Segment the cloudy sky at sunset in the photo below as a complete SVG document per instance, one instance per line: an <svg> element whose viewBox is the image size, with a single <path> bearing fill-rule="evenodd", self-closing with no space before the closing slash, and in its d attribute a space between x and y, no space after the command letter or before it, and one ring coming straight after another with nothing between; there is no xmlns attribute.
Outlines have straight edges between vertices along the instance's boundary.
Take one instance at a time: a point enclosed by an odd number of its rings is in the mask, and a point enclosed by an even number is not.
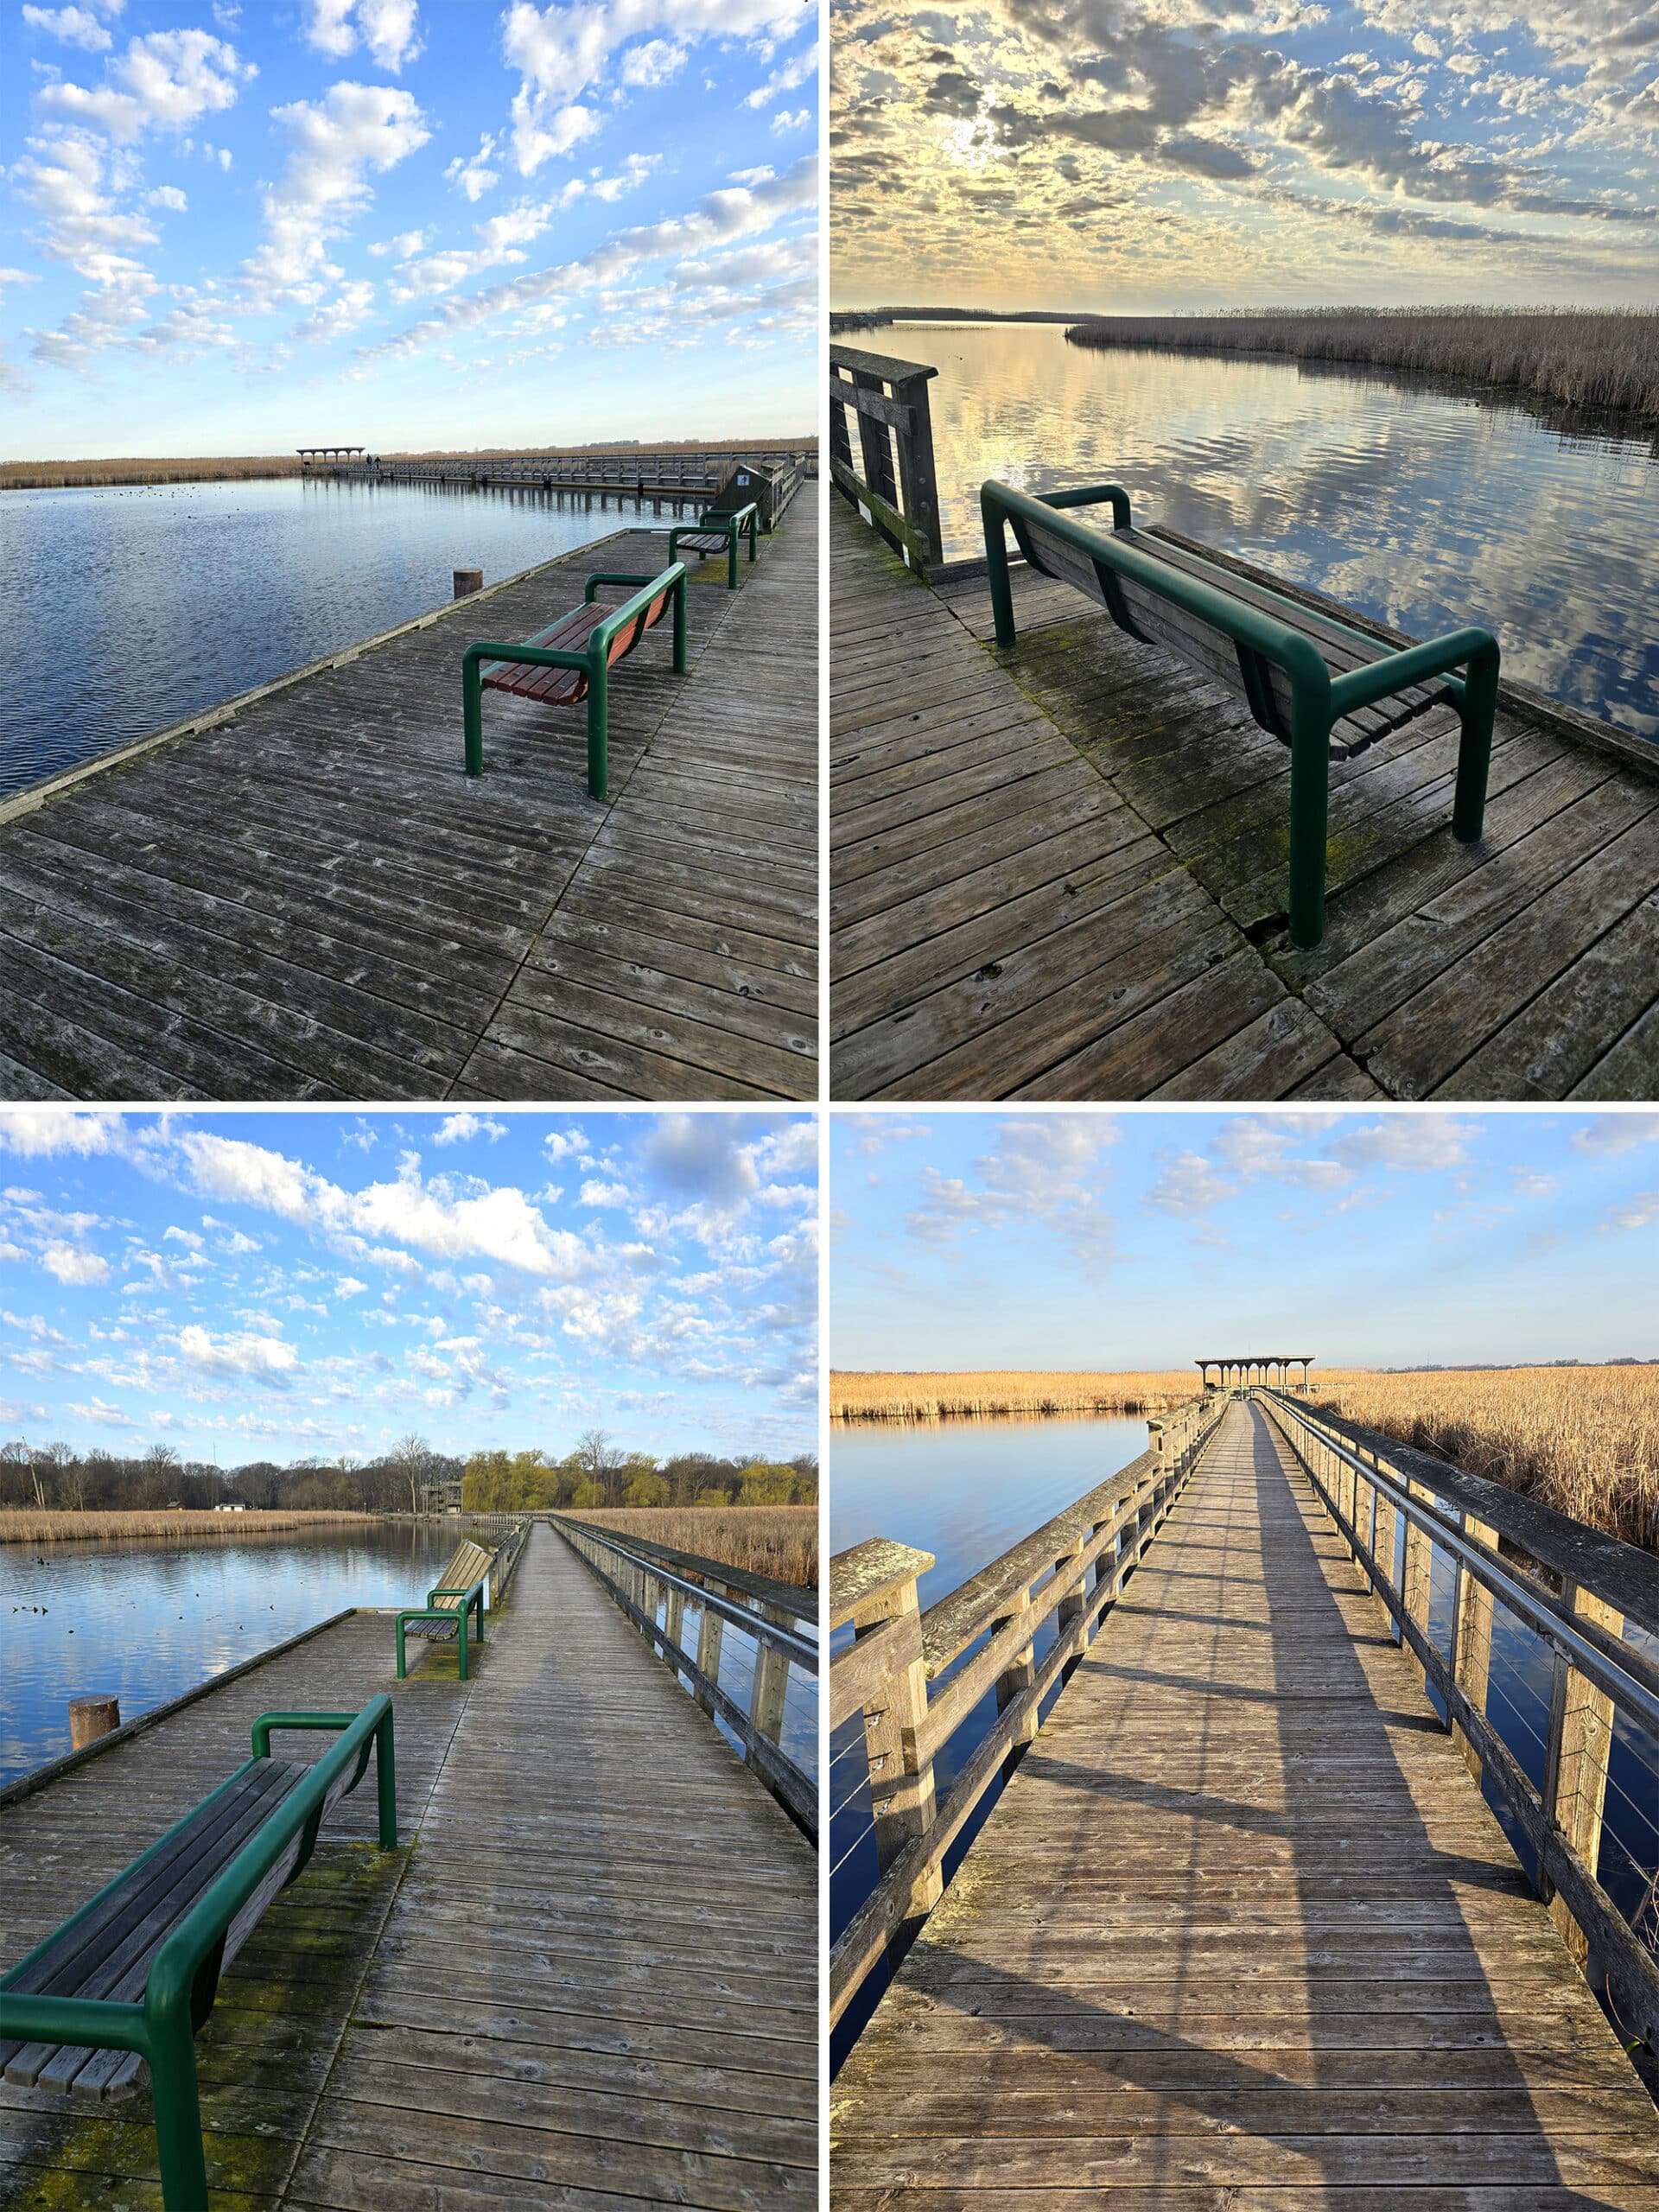
<svg viewBox="0 0 1659 2212"><path fill-rule="evenodd" d="M1160 311L1287 302L1631 302L1659 300L1659 15L1604 0L976 0L958 15L901 0L839 0L833 16L831 298L837 306L898 303Z"/></svg>
<svg viewBox="0 0 1659 2212"><path fill-rule="evenodd" d="M0 1114L0 1434L139 1455L153 1441L228 1466L256 1458L369 1456L414 1429L443 1450L536 1446L557 1457L588 1427L602 1426L627 1450L793 1452L814 1448L817 1435L817 1135L811 1116L783 1114L299 1113L111 1114L14 1109Z"/></svg>
<svg viewBox="0 0 1659 2212"><path fill-rule="evenodd" d="M817 293L817 10L808 0L102 0L45 5L0 0L0 458L269 452L334 439L394 448L810 429Z"/></svg>

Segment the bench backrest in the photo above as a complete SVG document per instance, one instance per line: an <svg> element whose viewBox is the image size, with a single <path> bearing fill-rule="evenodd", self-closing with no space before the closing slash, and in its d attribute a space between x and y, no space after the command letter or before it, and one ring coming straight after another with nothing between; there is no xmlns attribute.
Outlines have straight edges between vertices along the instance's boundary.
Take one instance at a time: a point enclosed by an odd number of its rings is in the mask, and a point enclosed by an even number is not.
<svg viewBox="0 0 1659 2212"><path fill-rule="evenodd" d="M607 655L607 665L613 665L630 652L652 626L662 618L669 605L671 587L665 585L640 611L615 633L611 641Z"/></svg>
<svg viewBox="0 0 1659 2212"><path fill-rule="evenodd" d="M1277 666L1253 656L1268 687L1263 696L1254 670L1247 682L1236 639L1198 616L1093 558L1069 538L1049 531L1021 514L1011 518L1020 551L1033 569L1072 585L1106 610L1119 627L1138 639L1166 648L1235 689L1243 687L1257 720L1274 735L1288 735L1292 699L1290 681ZM1116 534L1148 551L1155 550L1131 531ZM1217 586L1224 588L1224 579L1217 571Z"/></svg>
<svg viewBox="0 0 1659 2212"><path fill-rule="evenodd" d="M471 1540L463 1540L433 1586L454 1591L466 1591L489 1573L496 1554ZM460 1597L441 1597L435 1600L433 1610L456 1610L463 1601Z"/></svg>

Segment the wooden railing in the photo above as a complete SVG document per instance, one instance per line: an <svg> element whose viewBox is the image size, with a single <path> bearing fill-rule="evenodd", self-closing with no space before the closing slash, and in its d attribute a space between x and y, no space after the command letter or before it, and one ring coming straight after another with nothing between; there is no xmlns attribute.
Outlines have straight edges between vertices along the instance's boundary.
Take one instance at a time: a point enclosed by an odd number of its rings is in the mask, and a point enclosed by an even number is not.
<svg viewBox="0 0 1659 2212"><path fill-rule="evenodd" d="M861 1713L880 1878L830 1952L830 2024L839 2020L875 1967L908 1946L943 1892L945 1856L987 1791L1009 1774L1037 1732L1041 1704L1077 1664L1192 1471L1234 1395L1213 1390L1148 1423L1150 1448L921 1614L917 1580L936 1563L931 1554L887 1539L873 1539L835 1557L830 1568L830 1630L852 1624L855 1639L830 1659L830 1732ZM943 1803L936 1802L933 1768L942 1749L994 1686L999 1718L971 1753ZM1052 1618L1056 1637L1040 1664L1034 1658L1033 1638Z"/></svg>
<svg viewBox="0 0 1659 2212"><path fill-rule="evenodd" d="M333 473L384 481L432 481L528 486L544 488L611 489L632 495L642 485L647 496L655 492L693 497L715 491L741 459L749 459L769 467L805 467L812 454L804 448L693 454L639 452L497 457L458 455L425 460L378 458L371 462L334 464Z"/></svg>
<svg viewBox="0 0 1659 2212"><path fill-rule="evenodd" d="M1528 1498L1273 1390L1255 1392L1299 1460L1441 1705L1463 1759L1508 1817L1512 1841L1569 1949L1626 2036L1647 2048L1637 2056L1651 2082L1659 2041L1658 1869L1619 1849L1627 1865L1605 1864L1611 1825L1605 1817L1616 1729L1651 1777L1659 1761L1659 1560ZM1548 1718L1541 1745L1525 1743L1516 1701L1506 1695L1507 1726L1488 1711L1496 1642L1506 1626L1539 1640L1551 1668ZM1431 1591L1437 1561L1452 1580L1450 1615L1431 1622ZM1604 1873L1641 1899L1627 1915L1610 1895ZM1624 1821L1659 1839L1651 1803Z"/></svg>
<svg viewBox="0 0 1659 2212"><path fill-rule="evenodd" d="M780 1744L791 1668L811 1687L808 1740L816 1745L818 1660L817 1593L558 1513L547 1519L602 1585L657 1655L684 1681L702 1708L732 1732L747 1762L815 1845L817 1840L818 1802L816 1781ZM735 1700L720 1680L728 1624L753 1641L753 1667L747 1705ZM688 1603L699 1615L695 1655L685 1646L684 1617Z"/></svg>
<svg viewBox="0 0 1659 2212"><path fill-rule="evenodd" d="M943 564L944 553L927 387L937 369L832 343L830 348L830 459L832 480L879 533L922 575ZM852 425L857 423L857 451L855 456Z"/></svg>

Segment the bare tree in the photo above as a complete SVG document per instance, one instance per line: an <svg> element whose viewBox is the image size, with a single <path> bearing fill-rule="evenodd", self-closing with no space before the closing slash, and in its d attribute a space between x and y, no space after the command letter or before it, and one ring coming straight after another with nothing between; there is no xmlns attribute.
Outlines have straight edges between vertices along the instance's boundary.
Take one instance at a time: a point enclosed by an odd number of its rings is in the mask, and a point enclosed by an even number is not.
<svg viewBox="0 0 1659 2212"><path fill-rule="evenodd" d="M627 1464L627 1455L612 1445L606 1431L593 1428L579 1439L571 1457L582 1470L586 1478L594 1484L605 1504L614 1504L620 1491L621 1471Z"/></svg>
<svg viewBox="0 0 1659 2212"><path fill-rule="evenodd" d="M433 1478L437 1455L425 1437L410 1432L397 1441L388 1456L389 1464L396 1468L408 1487L410 1514L418 1514L422 1509L421 1494Z"/></svg>

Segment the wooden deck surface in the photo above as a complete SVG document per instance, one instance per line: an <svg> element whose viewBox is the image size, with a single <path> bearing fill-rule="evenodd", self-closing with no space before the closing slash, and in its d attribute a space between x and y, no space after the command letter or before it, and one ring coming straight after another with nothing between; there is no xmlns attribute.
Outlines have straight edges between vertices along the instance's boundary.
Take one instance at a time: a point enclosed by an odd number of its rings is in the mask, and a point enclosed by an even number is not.
<svg viewBox="0 0 1659 2212"><path fill-rule="evenodd" d="M805 486L734 594L718 561L691 572L689 675L674 677L668 624L659 625L612 677L609 805L590 801L585 788L585 705L553 709L486 694L486 774L470 782L461 770L460 657L479 636L527 637L577 601L589 570L661 569L666 534L632 529L575 551L501 593L251 704L223 725L100 772L0 828L0 1098L416 1099L816 1096L817 486Z"/></svg>
<svg viewBox="0 0 1659 2212"><path fill-rule="evenodd" d="M1117 631L1073 590L1015 569L1016 646L995 653L983 580L926 589L838 499L831 501L831 1092L835 1097L1627 1099L1659 1090L1659 777L1506 712L1499 715L1484 840L1466 849L1449 831L1457 723L1444 707L1332 771L1326 933L1317 952L1295 952L1286 933L1288 751L1254 726L1240 697Z"/></svg>
<svg viewBox="0 0 1659 2212"><path fill-rule="evenodd" d="M515 1576L510 1605L461 1686L453 1645L421 1649L404 1683L393 1682L391 1618L359 1615L0 1812L0 1956L9 1964L245 1756L251 1719L266 1708L357 1706L382 1688L395 1696L400 1834L418 1839L392 1856L374 1850L373 1774L344 1805L306 1872L271 1910L235 1964L199 2044L213 2212L324 2211L584 2212L662 2202L735 2211L817 2202L816 1860L809 1847L551 1529L537 1527ZM67 2116L36 2094L0 2086L0 2204L9 2212L87 2206L110 2212L158 2212L146 2090L108 2120Z"/></svg>
<svg viewBox="0 0 1659 2212"><path fill-rule="evenodd" d="M836 2212L871 2212L902 2199L936 2212L1019 2202L1036 2212L1103 2205L1109 2212L1558 2212L1659 2208L1659 2120L1604 2017L1574 1967L1327 1517L1259 1409L1236 1405L987 1821L831 2091Z"/></svg>

